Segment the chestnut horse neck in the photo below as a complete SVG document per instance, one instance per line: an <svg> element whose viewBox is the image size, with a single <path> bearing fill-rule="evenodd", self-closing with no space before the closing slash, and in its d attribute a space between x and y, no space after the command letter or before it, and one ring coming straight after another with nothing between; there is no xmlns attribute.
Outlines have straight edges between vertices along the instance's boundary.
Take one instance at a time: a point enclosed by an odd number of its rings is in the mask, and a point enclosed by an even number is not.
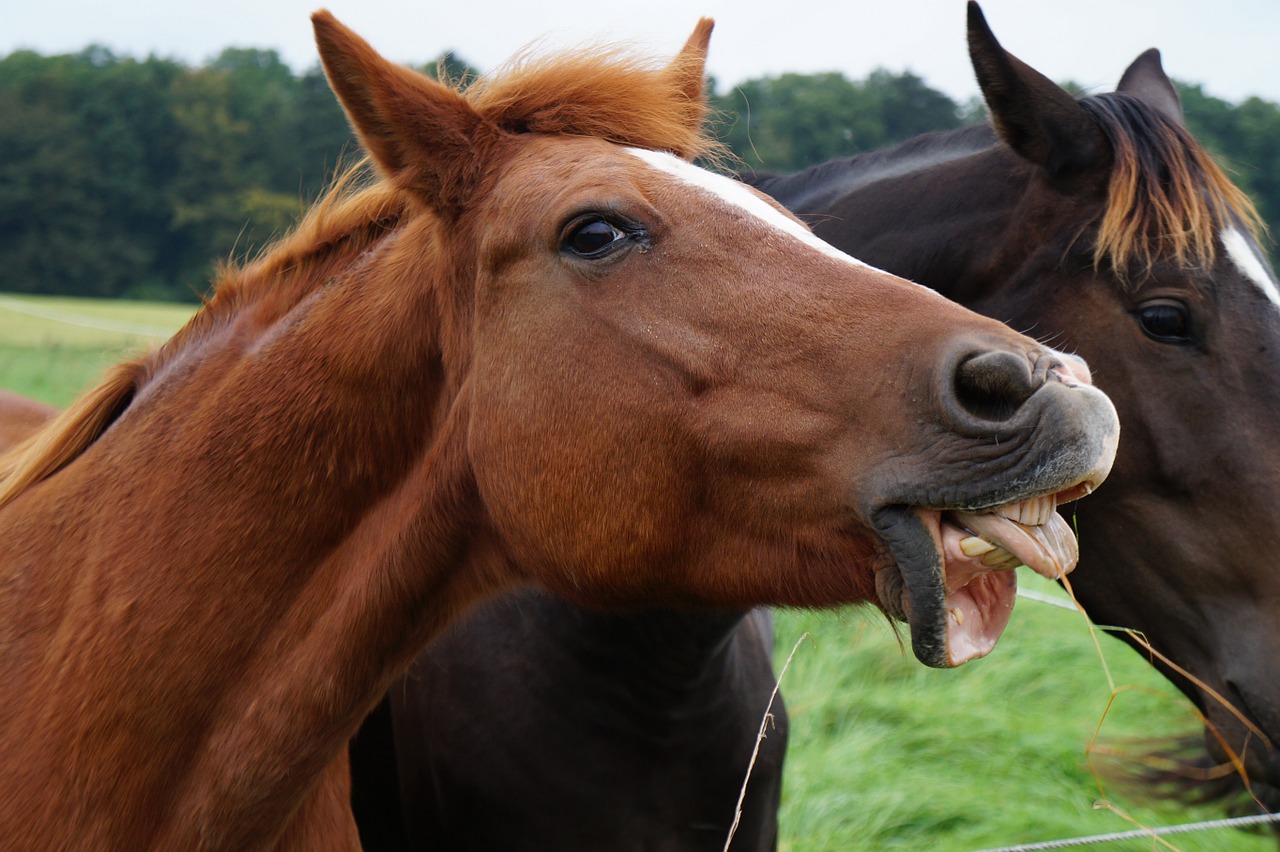
<svg viewBox="0 0 1280 852"><path fill-rule="evenodd" d="M0 827L15 845L250 849L283 836L307 844L304 821L334 825L341 845L349 818L316 815L342 799L336 761L363 716L436 628L482 591L508 581L508 566L480 517L464 443L475 244L484 230L451 181L479 193L490 179L482 174L441 175L440 205L432 210L392 177L359 189L349 176L261 260L223 273L208 304L159 351L115 368L106 380L0 462L0 678L25 700L0 706ZM701 67L711 23L704 22L675 62L660 68L607 52L518 65L466 93L470 107L499 132L582 145L581 137L692 156L716 151L702 133ZM507 162L495 147L486 165L499 172Z"/></svg>
<svg viewBox="0 0 1280 852"><path fill-rule="evenodd" d="M0 531L0 673L28 698L0 709L4 737L0 822L8 836L107 848L255 848L277 836L322 772L330 780L313 795L340 803L331 786L344 781L330 766L359 719L433 628L495 578L484 574L484 528L465 546L469 523L466 468L451 426L431 297L449 276L420 252L422 294L416 300L383 269L403 229L429 227L428 214L411 215L394 189L378 186L329 200L287 241L260 261L222 276L215 295L183 331L156 353L124 365L11 456ZM472 572L457 583L444 583L439 572L462 549L476 556ZM306 802L298 819L333 825ZM403 577L405 564L422 570L422 577Z"/></svg>

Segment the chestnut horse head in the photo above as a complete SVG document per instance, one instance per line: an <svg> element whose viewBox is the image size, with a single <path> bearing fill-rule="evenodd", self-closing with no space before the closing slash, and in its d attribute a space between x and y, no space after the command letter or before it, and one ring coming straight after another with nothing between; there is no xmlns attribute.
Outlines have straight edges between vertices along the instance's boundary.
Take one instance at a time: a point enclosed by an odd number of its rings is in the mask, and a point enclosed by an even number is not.
<svg viewBox="0 0 1280 852"><path fill-rule="evenodd" d="M711 24L704 20L674 62L662 67L600 52L516 65L462 93L390 64L325 12L313 17L324 67L379 175L369 187L336 192L259 261L226 274L206 307L157 353L123 366L45 429L0 474L0 676L11 699L0 703L0 832L8 841L113 847L318 846L352 839L342 750L361 719L429 637L462 608L499 588L533 581L580 602L829 605L870 599L909 620L917 656L938 666L987 652L1012 605L1012 560L1055 574L1074 563L1074 540L1052 506L1090 490L1108 471L1119 435L1114 410L1076 361L828 247L762 195L687 162L711 147L701 134L703 61ZM987 564L965 554L984 544Z"/></svg>
<svg viewBox="0 0 1280 852"><path fill-rule="evenodd" d="M1280 375L1269 360L1280 348L1280 289L1252 233L1257 214L1184 127L1179 99L1154 50L1142 54L1125 72L1116 91L1078 100L1000 47L976 4L969 4L969 49L994 125L920 137L895 149L824 164L789 177L758 179L757 185L812 222L819 236L873 264L930 286L972 308L1084 356L1119 411L1125 435L1108 488L1071 508L1080 536L1081 562L1070 584L1094 622L1134 629L1175 665L1152 661L1198 705L1211 721L1210 747L1225 760L1243 753L1250 781L1280 788L1280 726L1280 574L1273 565L1280 544L1280 468L1268 460L1280 452Z"/></svg>

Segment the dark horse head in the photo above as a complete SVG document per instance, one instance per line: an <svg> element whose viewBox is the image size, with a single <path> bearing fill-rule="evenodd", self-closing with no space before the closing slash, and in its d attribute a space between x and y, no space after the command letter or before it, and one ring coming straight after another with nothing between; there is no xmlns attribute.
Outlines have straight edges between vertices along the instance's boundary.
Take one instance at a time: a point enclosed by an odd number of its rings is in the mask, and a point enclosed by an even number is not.
<svg viewBox="0 0 1280 852"><path fill-rule="evenodd" d="M1080 543L1080 564L1070 583L1094 622L1136 629L1169 662L1153 657L1153 663L1194 701L1210 721L1209 747L1225 762L1241 754L1253 787L1280 785L1280 757L1272 744L1280 740L1280 524L1280 392L1280 289L1252 234L1257 214L1185 129L1179 101L1153 49L1130 65L1115 92L1077 99L1001 48L975 4L969 4L970 54L992 118L992 125L921 137L892 150L828 163L785 178L749 178L810 222L821 237L867 262L934 288L953 299L1088 359L1097 383L1117 405L1124 433L1109 487L1072 507Z"/></svg>

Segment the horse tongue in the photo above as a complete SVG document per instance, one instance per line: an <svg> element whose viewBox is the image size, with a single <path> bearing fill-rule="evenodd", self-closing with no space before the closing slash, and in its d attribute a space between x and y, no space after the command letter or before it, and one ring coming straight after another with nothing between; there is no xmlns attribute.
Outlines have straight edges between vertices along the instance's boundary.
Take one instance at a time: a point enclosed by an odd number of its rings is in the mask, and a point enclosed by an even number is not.
<svg viewBox="0 0 1280 852"><path fill-rule="evenodd" d="M995 513L949 512L942 526L942 547L947 604L947 662L953 666L990 653L1009 621L1016 593L1016 572L1010 569L1020 562L1046 577L1057 578L1074 568L1078 555L1077 542L1067 522L1053 510L1053 504L1042 506L1025 503L1002 507ZM1020 523L1003 516L1009 514L1029 520L1048 516L1043 523ZM964 544L974 541L970 536L979 536L987 544L977 543L977 550Z"/></svg>
<svg viewBox="0 0 1280 852"><path fill-rule="evenodd" d="M1038 525L1025 525L993 513L973 513L953 512L954 523L967 529L976 535L1006 550L1037 573L1051 579L1056 579L1073 570L1078 560L1078 543L1068 523L1061 515L1053 511L1045 523Z"/></svg>

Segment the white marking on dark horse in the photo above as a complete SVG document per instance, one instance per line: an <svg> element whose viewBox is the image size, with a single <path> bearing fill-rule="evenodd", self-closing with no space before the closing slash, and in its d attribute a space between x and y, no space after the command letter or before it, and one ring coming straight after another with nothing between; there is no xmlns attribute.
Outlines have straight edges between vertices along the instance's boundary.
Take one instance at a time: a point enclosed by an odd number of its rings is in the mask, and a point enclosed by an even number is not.
<svg viewBox="0 0 1280 852"><path fill-rule="evenodd" d="M1280 291L1260 259L1243 234L1235 227L1228 227L1219 235L1228 255L1239 271L1252 281L1273 304L1280 308Z"/></svg>

